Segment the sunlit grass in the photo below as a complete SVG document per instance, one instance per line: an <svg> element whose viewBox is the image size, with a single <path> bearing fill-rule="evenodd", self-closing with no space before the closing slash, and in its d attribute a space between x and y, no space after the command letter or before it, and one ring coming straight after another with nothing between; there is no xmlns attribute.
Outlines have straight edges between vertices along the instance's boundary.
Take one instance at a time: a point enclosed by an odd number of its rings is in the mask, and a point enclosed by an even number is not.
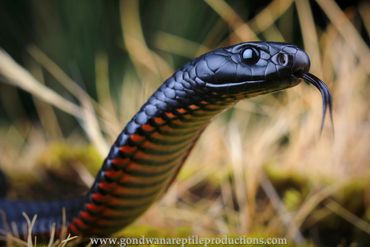
<svg viewBox="0 0 370 247"><path fill-rule="evenodd" d="M216 118L203 135L173 186L166 195L137 221L122 232L133 234L144 225L159 229L175 229L187 226L186 231L203 236L213 236L227 234L258 234L270 236L286 236L295 244L314 241L303 233L332 215L337 215L361 232L370 235L370 206L369 202L370 154L369 49L346 13L342 12L333 1L317 1L330 22L326 30L317 30L308 1L286 1L281 5L274 1L251 20L244 20L226 1L205 1L220 17L220 24L211 29L201 44L176 35L158 30L154 44L148 45L142 30L138 3L134 1L120 1L120 13L124 47L134 68L126 71L119 92L109 92L109 66L104 53L97 53L95 62L98 93L97 101L93 99L37 47L31 47L29 52L33 60L33 67L22 68L4 53L0 53L0 73L11 86L20 88L31 94L36 104L42 128L16 121L11 126L2 126L0 145L4 155L0 156L1 167L9 174L25 171L30 172L40 156L49 146L49 136L52 132L60 142L85 144L90 142L102 155L106 153L107 143L111 143L120 130L162 81L177 69L168 55L179 55L189 58L219 46L258 38L285 42L285 34L279 29L277 21L294 8L297 10L304 46L312 60L312 73L319 75L329 86L334 96L334 113L335 135L332 135L329 121L320 137L321 101L319 93L313 87L303 84L276 95L268 95L241 101L229 112ZM63 136L58 118L52 116L61 110L81 122L81 133L74 132L71 136ZM344 192L350 190L365 207L366 215L356 215ZM61 93L42 83L45 72L52 75L66 91ZM231 32L226 38L221 36L221 30L229 26ZM172 234L177 235L178 231L163 230L163 235ZM361 14L368 31L367 14ZM285 181L289 181L290 189L281 186ZM35 242L31 236L27 244ZM154 49L166 52L165 56ZM369 4L364 4L364 9L369 9Z"/></svg>

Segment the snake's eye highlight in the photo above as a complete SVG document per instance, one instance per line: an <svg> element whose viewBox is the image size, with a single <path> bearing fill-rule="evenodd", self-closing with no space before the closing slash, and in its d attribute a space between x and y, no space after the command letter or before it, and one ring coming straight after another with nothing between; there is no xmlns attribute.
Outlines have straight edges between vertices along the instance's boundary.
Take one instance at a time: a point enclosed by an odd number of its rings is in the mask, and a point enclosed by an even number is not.
<svg viewBox="0 0 370 247"><path fill-rule="evenodd" d="M278 61L279 65L284 66L288 65L289 59L288 55L283 53L279 53L277 57L277 63Z"/></svg>
<svg viewBox="0 0 370 247"><path fill-rule="evenodd" d="M249 47L243 51L242 56L244 62L249 65L252 65L257 63L260 57L259 51L253 48Z"/></svg>

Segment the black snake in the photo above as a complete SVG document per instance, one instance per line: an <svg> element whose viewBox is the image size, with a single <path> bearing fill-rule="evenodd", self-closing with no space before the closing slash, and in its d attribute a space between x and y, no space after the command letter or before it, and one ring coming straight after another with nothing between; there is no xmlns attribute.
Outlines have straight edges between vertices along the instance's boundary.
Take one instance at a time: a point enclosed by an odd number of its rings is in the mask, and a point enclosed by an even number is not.
<svg viewBox="0 0 370 247"><path fill-rule="evenodd" d="M41 235L49 233L51 224L55 222L58 233L62 223L61 210L66 209L68 232L83 237L109 235L131 223L150 207L166 190L175 178L197 139L215 115L235 104L239 100L292 87L304 80L318 88L323 96L323 121L328 107L331 115L332 101L328 87L320 80L308 72L310 67L309 57L304 51L291 44L272 42L246 42L224 48L220 48L207 53L191 61L178 70L160 86L140 109L119 135L110 150L88 194L75 200L50 202L8 201L0 198L0 208L4 217L0 220L0 231L25 233L25 220L22 211L31 217L37 213L38 217L32 233Z"/></svg>

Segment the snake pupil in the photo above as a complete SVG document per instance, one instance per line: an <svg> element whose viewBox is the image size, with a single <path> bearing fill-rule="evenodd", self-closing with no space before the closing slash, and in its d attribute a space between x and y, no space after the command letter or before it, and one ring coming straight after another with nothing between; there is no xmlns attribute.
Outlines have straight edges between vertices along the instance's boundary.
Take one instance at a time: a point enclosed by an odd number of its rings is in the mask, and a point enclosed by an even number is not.
<svg viewBox="0 0 370 247"><path fill-rule="evenodd" d="M256 49L252 48L247 48L243 51L242 55L244 62L248 64L248 65L252 65L257 63L259 59L259 53Z"/></svg>
<svg viewBox="0 0 370 247"><path fill-rule="evenodd" d="M286 54L280 53L279 53L277 58L278 62L281 66L286 66L288 63L288 56Z"/></svg>

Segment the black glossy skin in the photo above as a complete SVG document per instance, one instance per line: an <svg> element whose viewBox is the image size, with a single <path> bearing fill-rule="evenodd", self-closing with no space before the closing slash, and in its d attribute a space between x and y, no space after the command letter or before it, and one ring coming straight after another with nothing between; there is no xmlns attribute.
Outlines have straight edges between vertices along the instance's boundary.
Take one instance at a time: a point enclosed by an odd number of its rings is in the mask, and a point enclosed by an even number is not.
<svg viewBox="0 0 370 247"><path fill-rule="evenodd" d="M308 72L310 65L310 61L308 55L302 50L293 45L279 43L253 42L249 42L225 48L218 49L199 58L195 65L197 74L199 78L206 82L206 86L215 90L219 87L222 91L229 89L237 93L244 92L248 94L253 93L262 94L287 88L298 84L297 76L304 72ZM257 50L259 54L259 59L252 64L244 61L243 56L243 52L250 48Z"/></svg>
<svg viewBox="0 0 370 247"><path fill-rule="evenodd" d="M62 207L66 208L70 232L83 237L101 235L109 235L129 224L142 214L154 202L164 193L176 176L199 136L215 115L234 104L241 99L284 89L297 85L300 81L301 74L309 70L310 62L306 53L293 45L283 43L265 42L248 42L212 51L203 55L187 64L167 80L163 84L148 100L123 130L113 145L94 183L86 197L70 202L60 202L52 204L39 203L11 202L0 200L0 207L8 216L8 222L16 222L20 232L24 224L21 220L20 212L25 211L31 216L36 213L42 214L41 223L37 223L34 229L35 234L47 233L50 222L57 222L57 228L60 228L60 219L55 214ZM54 217L48 217L49 205L54 204ZM6 228L0 220L0 230Z"/></svg>

